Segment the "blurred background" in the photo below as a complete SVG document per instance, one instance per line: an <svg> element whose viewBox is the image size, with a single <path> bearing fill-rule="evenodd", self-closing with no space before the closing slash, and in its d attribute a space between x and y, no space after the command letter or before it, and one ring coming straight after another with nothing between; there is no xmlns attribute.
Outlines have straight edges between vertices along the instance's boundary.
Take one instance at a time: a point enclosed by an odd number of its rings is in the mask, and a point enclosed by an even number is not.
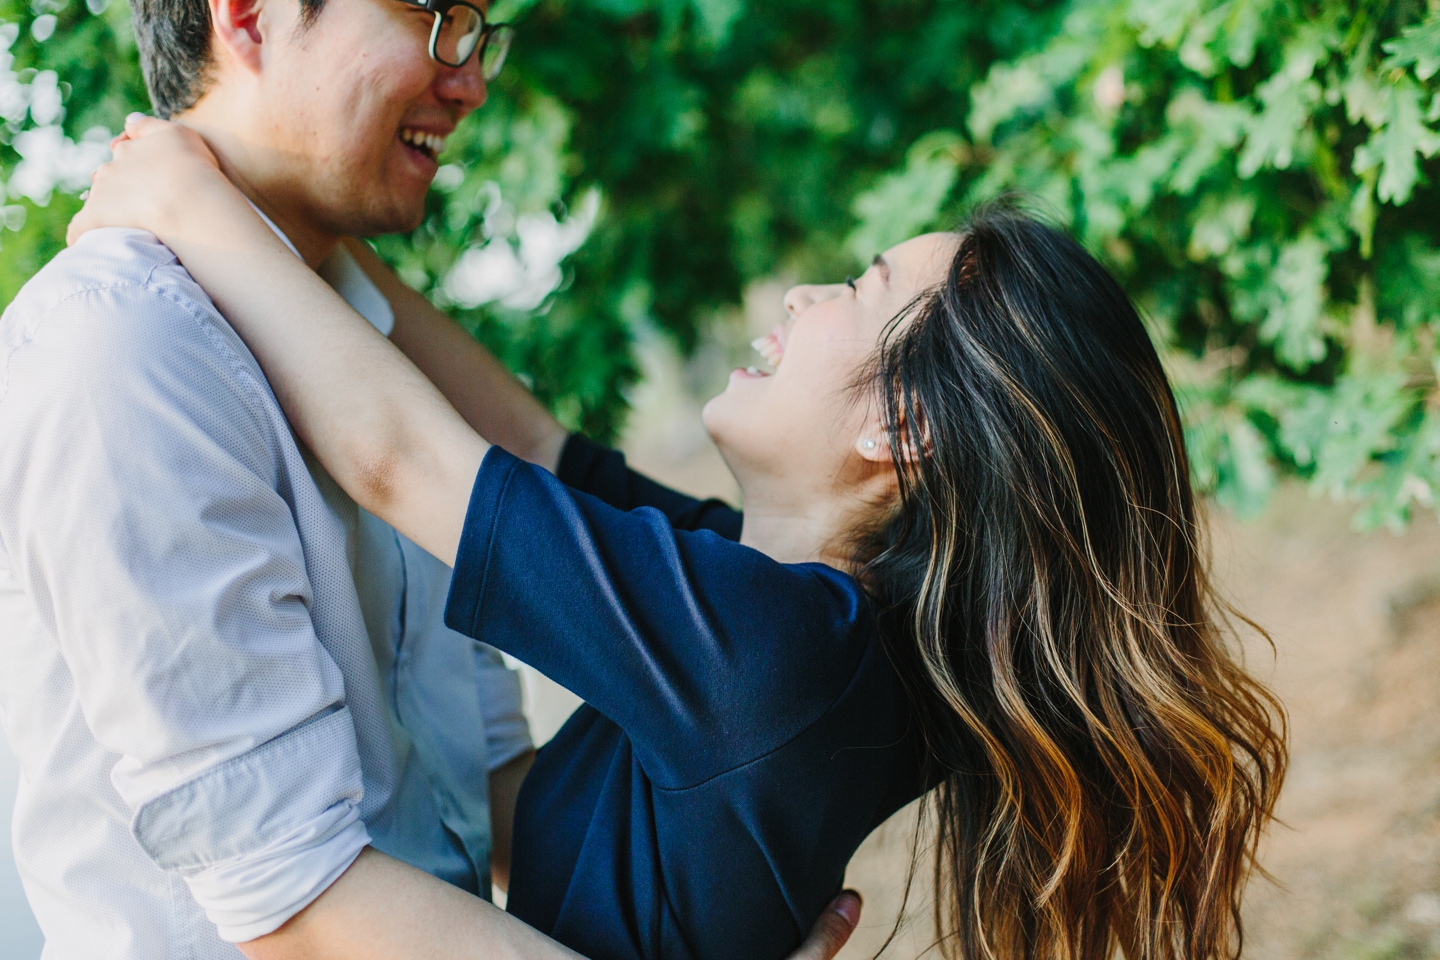
<svg viewBox="0 0 1440 960"><path fill-rule="evenodd" d="M1145 312L1183 407L1196 481L1210 501L1216 572L1232 599L1274 635L1274 650L1252 637L1250 664L1275 685L1293 713L1294 768L1264 860L1275 879L1252 886L1247 956L1369 959L1440 956L1440 545L1434 498L1440 475L1440 187L1440 4L1433 0L648 0L498 0L493 15L519 23L517 46L485 105L451 137L420 229L375 240L382 256L505 360L572 427L623 445L637 465L691 492L736 495L697 417L732 365L754 362L746 343L781 319L782 290L797 279L841 280L890 244L928 228L953 226L974 203L1020 190L1109 264ZM0 306L63 245L64 226L126 112L148 107L122 0L0 0ZM903 813L871 839L851 869L869 904L851 958L867 957L889 934L909 861L913 822ZM41 943L0 843L0 959L32 960ZM533 674L526 687L537 731L553 731L574 701ZM891 955L916 957L931 944L922 883ZM6 820L19 772L0 748L0 813Z"/></svg>

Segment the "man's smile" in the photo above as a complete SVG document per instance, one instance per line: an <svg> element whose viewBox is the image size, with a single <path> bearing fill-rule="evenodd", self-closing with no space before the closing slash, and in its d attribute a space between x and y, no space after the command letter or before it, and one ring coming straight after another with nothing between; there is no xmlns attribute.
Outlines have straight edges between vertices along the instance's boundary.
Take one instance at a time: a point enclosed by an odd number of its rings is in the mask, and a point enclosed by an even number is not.
<svg viewBox="0 0 1440 960"><path fill-rule="evenodd" d="M445 146L447 134L426 131L415 127L404 126L399 130L399 138L407 147L426 156L429 160L434 161L443 150Z"/></svg>

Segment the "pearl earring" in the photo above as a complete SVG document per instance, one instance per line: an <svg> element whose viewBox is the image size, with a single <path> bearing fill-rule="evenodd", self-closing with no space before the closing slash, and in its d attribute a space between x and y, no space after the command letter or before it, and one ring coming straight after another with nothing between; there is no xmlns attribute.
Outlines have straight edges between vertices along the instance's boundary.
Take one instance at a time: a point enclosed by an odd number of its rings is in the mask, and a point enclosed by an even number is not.
<svg viewBox="0 0 1440 960"><path fill-rule="evenodd" d="M867 439L862 443L863 448L867 450L871 450L875 449L876 445L876 441L873 439Z"/></svg>

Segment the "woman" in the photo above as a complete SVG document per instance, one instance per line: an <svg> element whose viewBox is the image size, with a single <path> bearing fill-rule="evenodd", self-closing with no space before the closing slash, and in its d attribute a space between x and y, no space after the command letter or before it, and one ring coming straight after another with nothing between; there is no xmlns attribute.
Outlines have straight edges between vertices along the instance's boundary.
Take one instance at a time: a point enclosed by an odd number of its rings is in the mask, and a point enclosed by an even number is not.
<svg viewBox="0 0 1440 960"><path fill-rule="evenodd" d="M133 121L72 230L138 225L166 241L252 348L301 438L355 500L455 567L447 622L546 671L589 702L541 754L520 792L510 885L510 910L580 952L597 957L769 956L795 943L839 887L846 862L870 829L922 793L936 836L937 921L945 946L958 957L1215 958L1239 952L1240 896L1284 773L1285 747L1279 704L1230 657L1206 582L1180 424L1165 376L1136 312L1112 278L1070 238L1013 212L982 212L962 234L927 234L886 251L857 281L790 292L790 322L761 344L775 373L737 370L703 416L743 491L746 514L690 500L629 473L618 455L572 438L551 475L487 444L404 358L288 252L223 177L201 141L179 126Z"/></svg>

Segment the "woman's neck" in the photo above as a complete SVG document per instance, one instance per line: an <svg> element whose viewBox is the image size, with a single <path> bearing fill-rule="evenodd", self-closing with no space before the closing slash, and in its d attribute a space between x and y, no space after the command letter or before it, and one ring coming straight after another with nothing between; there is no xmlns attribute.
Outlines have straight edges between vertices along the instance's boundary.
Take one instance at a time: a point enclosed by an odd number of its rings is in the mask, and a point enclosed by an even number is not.
<svg viewBox="0 0 1440 960"><path fill-rule="evenodd" d="M875 499L864 496L865 488L825 494L814 491L802 493L765 483L742 483L744 518L740 542L782 563L820 562L850 573L849 533L857 528L874 509Z"/></svg>
<svg viewBox="0 0 1440 960"><path fill-rule="evenodd" d="M785 511L773 512L753 505L747 497L742 533L740 542L782 563L826 562L823 557L826 545L833 539L834 529L828 518L797 514Z"/></svg>

